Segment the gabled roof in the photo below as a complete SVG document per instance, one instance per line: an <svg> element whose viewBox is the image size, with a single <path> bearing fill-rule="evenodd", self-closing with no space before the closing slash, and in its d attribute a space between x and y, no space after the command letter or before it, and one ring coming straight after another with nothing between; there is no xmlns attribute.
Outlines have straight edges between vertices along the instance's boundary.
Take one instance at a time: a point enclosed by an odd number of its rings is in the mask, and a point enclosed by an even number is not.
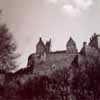
<svg viewBox="0 0 100 100"><path fill-rule="evenodd" d="M41 45L42 46L45 48L44 42L43 42L41 37L40 36L39 43L38 41L37 46Z"/></svg>

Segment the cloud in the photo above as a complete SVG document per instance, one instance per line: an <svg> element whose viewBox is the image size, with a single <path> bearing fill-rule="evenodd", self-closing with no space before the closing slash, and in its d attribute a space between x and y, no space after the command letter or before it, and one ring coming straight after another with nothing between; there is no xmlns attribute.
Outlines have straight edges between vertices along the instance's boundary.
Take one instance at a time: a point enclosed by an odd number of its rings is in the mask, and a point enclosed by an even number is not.
<svg viewBox="0 0 100 100"><path fill-rule="evenodd" d="M79 16L81 13L80 9L77 8L70 4L66 4L68 5L64 5L62 8L63 12L64 12L71 16Z"/></svg>
<svg viewBox="0 0 100 100"><path fill-rule="evenodd" d="M48 0L49 3L56 4L60 1L58 0Z"/></svg>
<svg viewBox="0 0 100 100"><path fill-rule="evenodd" d="M73 0L77 8L81 9L82 10L86 10L93 4L93 0Z"/></svg>
<svg viewBox="0 0 100 100"><path fill-rule="evenodd" d="M46 0L50 2L49 3L61 5L59 6L62 11L66 14L66 13L71 16L76 17L74 16L79 16L85 11L89 9L93 4L93 0L69 0L71 1L67 0ZM56 6L55 5L55 7L56 7Z"/></svg>

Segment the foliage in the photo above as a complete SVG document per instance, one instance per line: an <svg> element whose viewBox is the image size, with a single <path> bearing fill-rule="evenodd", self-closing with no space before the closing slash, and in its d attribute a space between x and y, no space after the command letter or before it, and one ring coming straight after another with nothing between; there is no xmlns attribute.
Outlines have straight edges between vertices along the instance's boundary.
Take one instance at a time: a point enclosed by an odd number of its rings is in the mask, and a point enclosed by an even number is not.
<svg viewBox="0 0 100 100"><path fill-rule="evenodd" d="M1 89L0 92L1 93L0 96L6 99L7 98L11 100L14 99L14 100L16 99L20 100L18 99L25 100L66 100L68 95L68 85L69 87L68 79L69 75L68 74L68 70L66 69L67 70L63 69L65 70L57 70L49 76L44 75L40 76L40 75L35 76L30 74L26 75L22 74L20 78L20 75L17 76L12 74L7 78L5 80L4 84L0 86ZM10 77L11 76L13 77ZM22 82L23 81L25 82Z"/></svg>
<svg viewBox="0 0 100 100"><path fill-rule="evenodd" d="M16 48L16 44L14 40L13 41L13 36L12 35L9 31L6 25L4 24L0 24L0 70L4 70L8 71L16 67L16 63L15 59L17 58L17 54L15 54Z"/></svg>
<svg viewBox="0 0 100 100"><path fill-rule="evenodd" d="M58 99L56 100L66 100L68 97L69 93L68 89L69 85L69 80L68 82L69 76L68 70L69 69L65 68L61 70L57 70L51 75L49 87L50 95L55 97L56 98Z"/></svg>
<svg viewBox="0 0 100 100"><path fill-rule="evenodd" d="M86 56L85 57L86 63L84 65L86 66L82 66L82 64L80 64L77 72L74 76L72 81L72 85L71 89L72 87L72 92L76 97L76 98L80 100L85 100L83 99L87 100L91 100L91 98L95 100L100 99L100 76L99 78L100 74L100 53L98 52L94 53L96 52L92 53L94 52L91 53L91 52ZM80 70L80 68L83 68L81 67L85 67L85 70Z"/></svg>

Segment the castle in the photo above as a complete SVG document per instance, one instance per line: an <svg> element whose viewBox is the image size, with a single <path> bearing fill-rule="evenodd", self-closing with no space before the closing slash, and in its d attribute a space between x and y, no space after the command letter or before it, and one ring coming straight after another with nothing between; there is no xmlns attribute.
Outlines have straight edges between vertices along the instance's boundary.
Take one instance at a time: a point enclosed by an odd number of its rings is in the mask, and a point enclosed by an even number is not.
<svg viewBox="0 0 100 100"><path fill-rule="evenodd" d="M94 56L99 56L100 58L100 35L99 35L95 33L94 33L90 39L89 43L83 42L83 46L80 51L81 52L78 52L75 41L70 37L70 38L66 44L66 50L60 51L51 51L51 40L47 41L45 45L42 39L43 38L40 38L36 46L36 53L32 53L28 58L28 62L26 68L20 70L16 72L17 74L30 73L36 73L40 72L47 73L56 69L60 69L64 67L66 67L72 69L75 73L76 68L81 65L83 69L84 67L85 69L85 65L87 61L86 56L90 56L90 59L88 59L88 62L91 63L92 66L93 62L94 61L90 61L91 57L91 55Z"/></svg>
<svg viewBox="0 0 100 100"><path fill-rule="evenodd" d="M80 69L81 71L87 69L85 68L90 68L91 67L95 64L97 67L97 63L95 62L99 61L100 63L100 35L99 35L95 33L94 33L90 39L88 44L85 42L83 43L83 47L82 48L78 54L73 60L72 63L72 67L73 73L75 76L75 72L76 74L79 67L80 67Z"/></svg>
<svg viewBox="0 0 100 100"><path fill-rule="evenodd" d="M70 38L66 44L66 50L58 51L51 51L51 39L44 44L44 43L41 37L40 38L36 46L36 53L32 53L29 57L28 60L27 67L33 68L33 72L45 72L49 73L46 71L50 70L49 71L53 69L60 69L65 67L69 68L70 65L74 63L75 65L73 66L79 66L76 64L80 64L84 63L85 60L85 55L88 55L92 53L92 55L95 51L95 53L99 51L100 51L100 35L97 35L95 32L94 34L90 39L89 43L84 42L83 45L82 49L78 52L75 41L74 41L71 36ZM84 64L82 65L86 66Z"/></svg>
<svg viewBox="0 0 100 100"><path fill-rule="evenodd" d="M41 37L40 38L36 46L36 53L31 54L28 59L28 63L27 66L29 67L33 67L33 71L35 72L39 71L37 72L43 71L43 72L48 70L51 69L51 70L53 69L57 69L70 66L71 62L72 62L74 57L78 54L78 52L75 41L70 37L70 38L67 43L66 46L66 50L58 51L54 51L56 52L51 51L51 39L44 44L44 43Z"/></svg>

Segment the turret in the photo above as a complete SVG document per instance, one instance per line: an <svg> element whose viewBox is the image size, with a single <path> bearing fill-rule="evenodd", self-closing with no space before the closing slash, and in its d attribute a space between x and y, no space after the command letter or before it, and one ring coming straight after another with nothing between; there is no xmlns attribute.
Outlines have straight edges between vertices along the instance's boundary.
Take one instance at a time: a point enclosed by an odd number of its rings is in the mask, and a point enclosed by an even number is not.
<svg viewBox="0 0 100 100"><path fill-rule="evenodd" d="M46 47L46 52L47 54L50 53L51 45L51 38L48 42L47 40L45 47Z"/></svg>
<svg viewBox="0 0 100 100"><path fill-rule="evenodd" d="M86 50L87 42L83 42L83 46L81 50L80 49L80 54L84 56L86 56Z"/></svg>
<svg viewBox="0 0 100 100"><path fill-rule="evenodd" d="M39 63L47 61L46 60L46 48L43 41L42 40L41 36L39 40L39 41L36 46L36 56L39 58L37 58Z"/></svg>
<svg viewBox="0 0 100 100"><path fill-rule="evenodd" d="M72 38L71 36L67 43L66 48L67 49L67 53L77 53L77 49L75 41L72 39Z"/></svg>
<svg viewBox="0 0 100 100"><path fill-rule="evenodd" d="M41 36L39 40L39 41L36 46L36 54L40 55L43 54L44 50L45 52L45 48L44 41L43 43Z"/></svg>
<svg viewBox="0 0 100 100"><path fill-rule="evenodd" d="M97 49L100 49L100 35L97 35L95 32L94 34L90 39L89 46L93 47Z"/></svg>

